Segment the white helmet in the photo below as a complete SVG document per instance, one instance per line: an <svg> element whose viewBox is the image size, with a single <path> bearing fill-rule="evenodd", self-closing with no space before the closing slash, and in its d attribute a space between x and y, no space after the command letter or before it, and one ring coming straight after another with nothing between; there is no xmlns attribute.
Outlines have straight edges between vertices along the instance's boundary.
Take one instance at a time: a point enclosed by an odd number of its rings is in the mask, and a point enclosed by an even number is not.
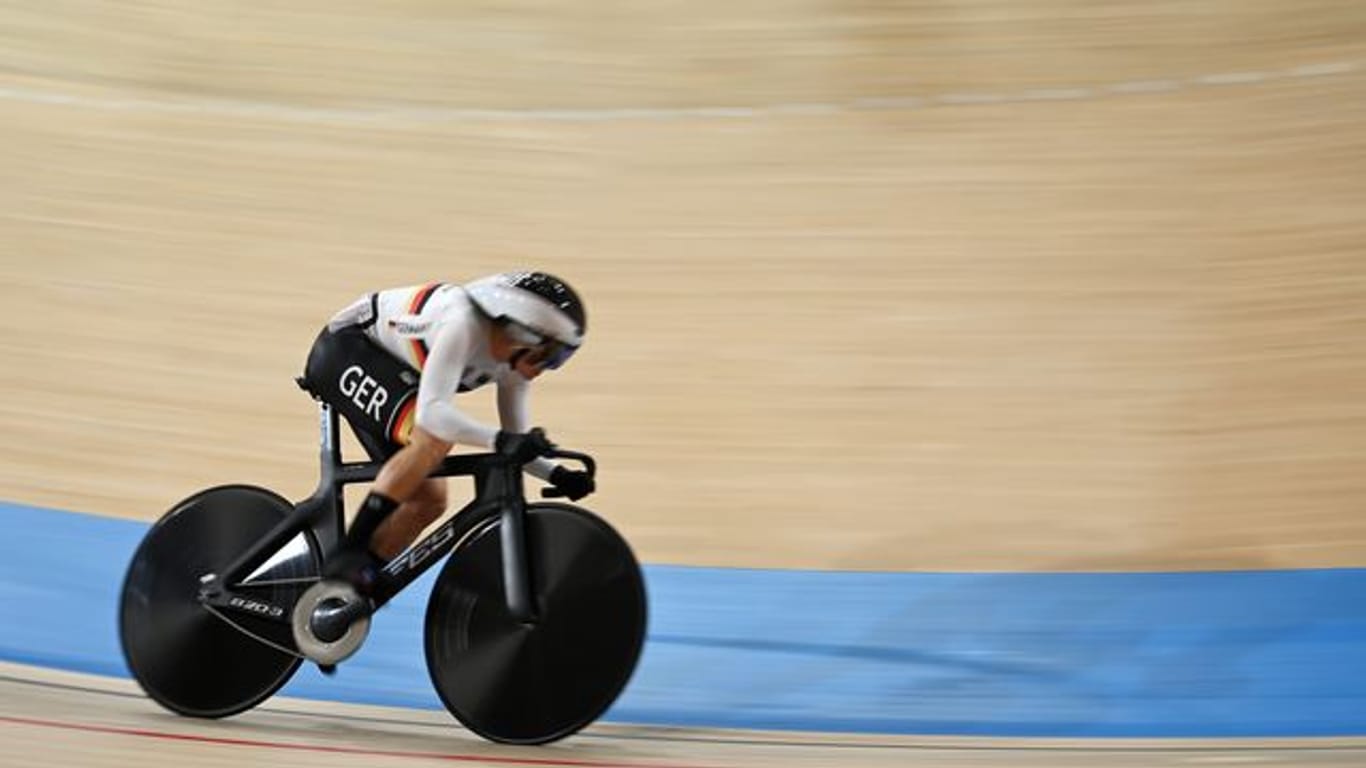
<svg viewBox="0 0 1366 768"><path fill-rule="evenodd" d="M549 344L561 349L552 350L546 367L557 368L582 344L586 329L586 311L576 292L564 281L546 272L504 272L482 278L466 284L463 289L479 310L497 322L513 323L531 332L532 337L523 336L522 341L531 344Z"/></svg>

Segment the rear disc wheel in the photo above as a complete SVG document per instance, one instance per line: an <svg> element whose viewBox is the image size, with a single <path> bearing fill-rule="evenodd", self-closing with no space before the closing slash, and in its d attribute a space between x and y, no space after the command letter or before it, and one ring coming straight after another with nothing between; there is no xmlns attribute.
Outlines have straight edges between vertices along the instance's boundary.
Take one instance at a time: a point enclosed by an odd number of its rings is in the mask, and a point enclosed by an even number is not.
<svg viewBox="0 0 1366 768"><path fill-rule="evenodd" d="M218 573L291 513L293 505L268 489L234 484L206 490L179 503L151 528L132 559L121 592L119 627L123 654L133 676L149 696L169 710L188 716L218 718L246 711L271 695L291 677L302 659L281 649L295 650L289 624L225 609L217 616L198 600L201 576ZM290 609L299 595L319 577L318 547L310 532L303 532L233 590L241 596Z"/></svg>

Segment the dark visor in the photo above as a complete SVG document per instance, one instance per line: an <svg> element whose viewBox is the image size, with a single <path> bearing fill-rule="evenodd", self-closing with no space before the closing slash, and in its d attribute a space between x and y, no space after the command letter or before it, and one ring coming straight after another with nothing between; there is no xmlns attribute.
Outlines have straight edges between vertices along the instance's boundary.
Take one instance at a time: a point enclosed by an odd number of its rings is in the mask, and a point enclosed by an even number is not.
<svg viewBox="0 0 1366 768"><path fill-rule="evenodd" d="M548 340L531 352L529 362L544 369L553 370L560 368L576 352L577 348L555 340Z"/></svg>

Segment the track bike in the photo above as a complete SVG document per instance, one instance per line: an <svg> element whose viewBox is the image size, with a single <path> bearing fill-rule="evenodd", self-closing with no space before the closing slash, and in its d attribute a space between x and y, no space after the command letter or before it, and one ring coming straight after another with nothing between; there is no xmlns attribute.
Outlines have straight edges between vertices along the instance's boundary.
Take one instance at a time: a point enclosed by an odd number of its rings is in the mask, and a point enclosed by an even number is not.
<svg viewBox="0 0 1366 768"><path fill-rule="evenodd" d="M496 742L539 745L567 737L599 718L617 698L636 666L644 641L648 605L641 569L628 544L606 521L581 507L559 502L527 502L523 486L523 465L537 454L579 463L592 475L597 467L589 455L555 448L537 431L503 451L447 457L431 477L472 476L475 498L444 523L383 566L372 591L361 597L349 583L323 578L323 553L333 551L345 528L343 486L375 480L382 463L342 461L338 413L320 399L320 482L311 497L294 504L268 489L246 484L210 488L181 501L151 527L132 558L121 592L119 627L122 649L131 674L150 697L170 711L189 716L218 719L248 710L276 693L307 658L327 671L360 649L376 611L435 564L446 560L429 596L423 624L425 661L432 685L452 715L476 734Z"/></svg>

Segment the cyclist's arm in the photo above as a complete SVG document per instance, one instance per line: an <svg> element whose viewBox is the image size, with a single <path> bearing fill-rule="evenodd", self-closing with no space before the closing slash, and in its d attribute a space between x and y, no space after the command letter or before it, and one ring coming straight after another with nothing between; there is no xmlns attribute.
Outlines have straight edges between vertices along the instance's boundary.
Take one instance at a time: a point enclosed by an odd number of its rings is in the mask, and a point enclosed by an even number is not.
<svg viewBox="0 0 1366 768"><path fill-rule="evenodd" d="M497 402L501 425L503 430L514 433L525 433L531 428L528 405L530 382L515 371L509 371L498 379L497 392ZM548 481L550 474L557 466L554 462L544 458L538 458L525 465L525 471L537 478Z"/></svg>
<svg viewBox="0 0 1366 768"><path fill-rule="evenodd" d="M461 376L474 348L473 330L470 323L454 321L445 323L434 339L420 379L416 412L416 425L441 441L492 450L498 429L475 420L456 408L452 400L458 390Z"/></svg>

